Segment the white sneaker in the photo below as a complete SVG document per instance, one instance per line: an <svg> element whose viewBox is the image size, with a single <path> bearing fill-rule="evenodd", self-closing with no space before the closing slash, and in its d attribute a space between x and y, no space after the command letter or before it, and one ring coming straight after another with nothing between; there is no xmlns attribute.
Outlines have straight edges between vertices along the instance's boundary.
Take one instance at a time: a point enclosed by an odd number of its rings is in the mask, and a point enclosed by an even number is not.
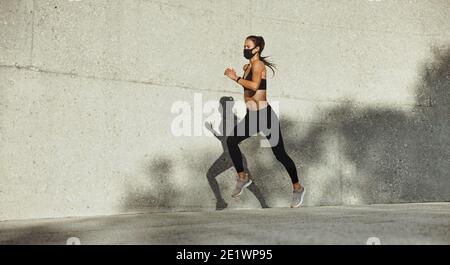
<svg viewBox="0 0 450 265"><path fill-rule="evenodd" d="M240 180L240 178L237 178L237 181L235 189L232 194L231 196L234 198L236 198L240 196L245 188L252 184L252 180L247 177L248 179L245 181Z"/></svg>
<svg viewBox="0 0 450 265"><path fill-rule="evenodd" d="M292 208L296 208L302 205L305 192L305 188L303 186L302 189L299 191L294 190L293 192L293 196L292 201L290 207Z"/></svg>

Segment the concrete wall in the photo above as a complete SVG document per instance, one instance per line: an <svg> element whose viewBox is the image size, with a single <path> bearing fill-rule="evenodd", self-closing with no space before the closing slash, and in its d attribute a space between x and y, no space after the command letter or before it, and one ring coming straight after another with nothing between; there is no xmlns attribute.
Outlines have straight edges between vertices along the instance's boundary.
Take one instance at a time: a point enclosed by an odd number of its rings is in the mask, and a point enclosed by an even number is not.
<svg viewBox="0 0 450 265"><path fill-rule="evenodd" d="M309 188L304 202L308 205L326 205L437 201L450 201L450 80L450 1L379 1L349 0L325 1L263 0L231 1L131 0L121 1L91 0L0 0L0 220L125 213L170 209L215 209L215 199L206 176L214 177L211 167L222 152L221 143L209 136L174 136L170 128L176 115L170 111L175 101L186 101L193 107L195 97L217 102L221 96L231 96L242 101L242 89L222 75L225 67L232 66L242 75L244 37L251 34L262 35L266 42L265 53L277 64L278 70L274 78L268 71L268 100L280 104L279 112L288 152L297 164L301 180ZM229 195L234 185L235 171L231 167L217 177L223 196L231 208L259 207L263 200L270 206L287 206L291 196L290 180L285 170L275 159L269 148L259 148L259 138L252 138L240 144L260 193L247 192L238 200L231 200Z"/></svg>

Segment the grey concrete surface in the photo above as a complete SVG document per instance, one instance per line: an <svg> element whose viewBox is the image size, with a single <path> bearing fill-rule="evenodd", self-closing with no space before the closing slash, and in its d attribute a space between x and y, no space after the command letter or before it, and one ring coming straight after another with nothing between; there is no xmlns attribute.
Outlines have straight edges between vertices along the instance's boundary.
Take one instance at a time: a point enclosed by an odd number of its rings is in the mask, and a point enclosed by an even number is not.
<svg viewBox="0 0 450 265"><path fill-rule="evenodd" d="M450 203L426 203L424 204L395 204L385 205L305 207L296 209L284 208L253 209L193 212L157 212L144 214L122 215L85 218L45 219L0 222L0 244L66 244L69 238L77 237L78 241L72 239L68 242L78 242L82 244L366 244L369 238L378 238L381 244L450 244Z"/></svg>
<svg viewBox="0 0 450 265"><path fill-rule="evenodd" d="M223 76L224 68L232 66L241 75L245 59L242 52L245 37L252 34L264 37L266 45L263 53L279 67L274 77L268 68L268 99L270 103L279 102L281 123L287 151L296 163L300 179L310 190L305 199L307 206L413 202L450 201L450 124L448 119L450 110L450 2L446 0L344 0L328 1L306 0L229 0L225 1L145 0L0 0L0 220L117 214L158 210L214 209L216 197L229 197L236 174L226 160L221 160L223 152L219 141L204 134L200 136L175 136L170 127L177 115L171 110L175 102L183 101L193 109L199 105L194 102L196 96L201 94L203 102L218 102L222 96L233 96L237 102L243 100L242 87ZM244 194L239 203L230 202L230 209L259 207L263 201L274 208L289 204L290 178L268 148L260 148L258 139L250 139L241 145L259 192ZM209 187L210 179L217 179L221 193ZM200 111L200 125L211 117Z"/></svg>

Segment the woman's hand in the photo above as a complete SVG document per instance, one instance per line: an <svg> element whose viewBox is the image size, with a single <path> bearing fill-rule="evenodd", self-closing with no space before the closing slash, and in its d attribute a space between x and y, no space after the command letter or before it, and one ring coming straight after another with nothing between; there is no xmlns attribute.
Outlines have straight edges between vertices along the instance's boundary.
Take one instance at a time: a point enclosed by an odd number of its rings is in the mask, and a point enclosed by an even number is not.
<svg viewBox="0 0 450 265"><path fill-rule="evenodd" d="M232 68L227 68L224 73L224 75L228 76L231 79L235 81L237 78L237 76L235 70Z"/></svg>

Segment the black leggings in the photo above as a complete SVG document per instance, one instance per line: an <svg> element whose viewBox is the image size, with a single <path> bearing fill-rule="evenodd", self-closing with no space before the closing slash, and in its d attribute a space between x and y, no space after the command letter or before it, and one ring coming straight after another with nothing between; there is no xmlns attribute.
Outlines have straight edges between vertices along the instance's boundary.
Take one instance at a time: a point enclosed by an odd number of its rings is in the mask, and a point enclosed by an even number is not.
<svg viewBox="0 0 450 265"><path fill-rule="evenodd" d="M239 173L244 171L241 152L238 145L242 141L261 131L265 134L266 138L269 140L270 146L277 160L281 162L287 171L293 183L297 183L298 179L296 166L290 156L286 153L280 127L280 123L278 117L271 107L268 103L267 107L254 111L247 109L247 112L245 116L234 128L233 134L227 137L227 145L232 161L237 172Z"/></svg>

